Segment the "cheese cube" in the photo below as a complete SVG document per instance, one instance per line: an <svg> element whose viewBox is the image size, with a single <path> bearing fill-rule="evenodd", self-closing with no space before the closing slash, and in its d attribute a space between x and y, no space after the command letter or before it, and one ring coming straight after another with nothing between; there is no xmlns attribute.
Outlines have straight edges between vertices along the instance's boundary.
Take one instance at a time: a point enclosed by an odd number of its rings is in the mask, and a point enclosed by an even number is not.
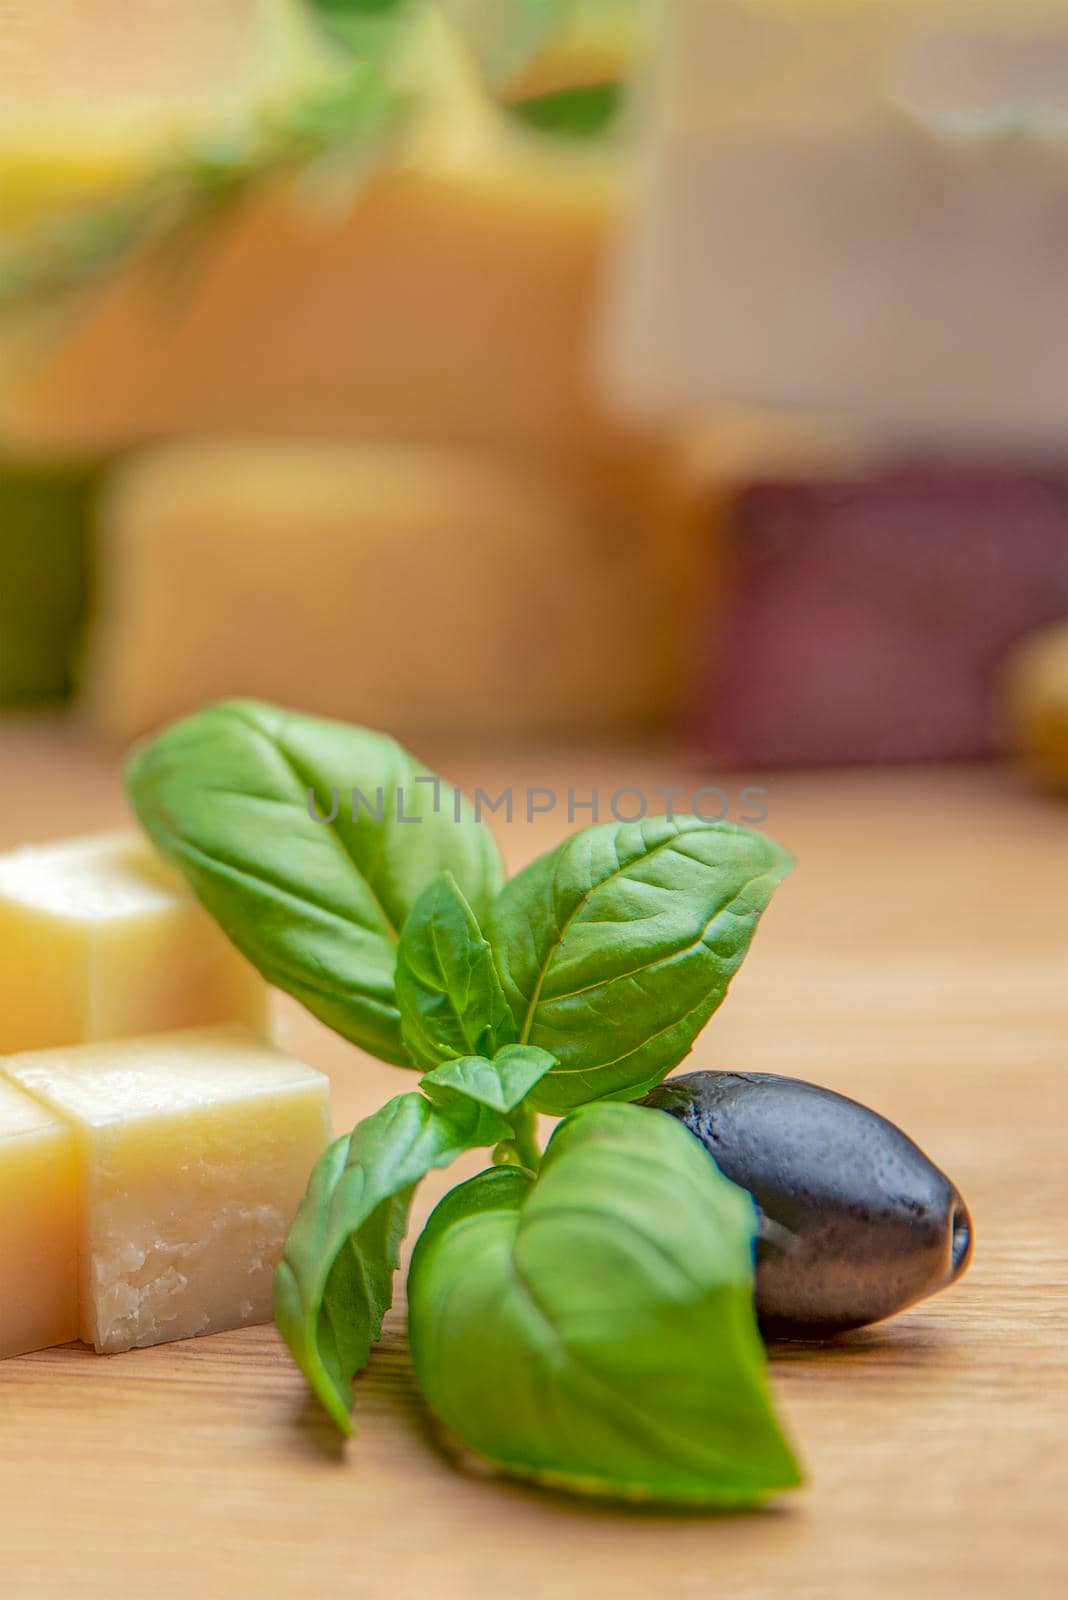
<svg viewBox="0 0 1068 1600"><path fill-rule="evenodd" d="M257 974L237 952L183 884L137 834L118 833L23 847L0 858L0 1053L39 1048L217 1022L240 1021L262 1030L267 1024L267 989Z"/></svg>
<svg viewBox="0 0 1068 1600"><path fill-rule="evenodd" d="M74 1129L81 1172L80 1337L102 1352L114 1352L266 1321L271 1315L273 1270L314 1164L331 1135L327 1078L236 1026L193 1030L9 1057L0 1064L9 1081L27 1090Z"/></svg>
<svg viewBox="0 0 1068 1600"><path fill-rule="evenodd" d="M77 1292L78 1195L74 1136L66 1124L15 1087L0 1079L0 1359L75 1339L78 1335Z"/></svg>
<svg viewBox="0 0 1068 1600"><path fill-rule="evenodd" d="M1063 442L1068 403L1068 311L1063 240L1068 229L1068 171L1063 140L1068 78L1068 11L1059 0L680 0L670 9L651 91L645 195L611 319L609 366L636 409L648 414L689 413L727 401L841 413L905 439Z"/></svg>

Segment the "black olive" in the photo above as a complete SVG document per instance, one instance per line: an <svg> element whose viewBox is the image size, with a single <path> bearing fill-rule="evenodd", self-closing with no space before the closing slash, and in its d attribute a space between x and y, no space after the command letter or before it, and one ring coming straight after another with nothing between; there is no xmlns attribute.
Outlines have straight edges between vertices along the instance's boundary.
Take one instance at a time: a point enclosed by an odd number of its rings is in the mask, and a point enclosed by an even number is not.
<svg viewBox="0 0 1068 1600"><path fill-rule="evenodd" d="M799 1080L771 1074L704 1071L671 1077L645 1098L644 1104L675 1115L699 1138L726 1176L752 1194L762 1216L757 1248L756 1306L767 1337L818 1338L883 1319L958 1280L969 1262L973 1229L967 1206L955 1186L899 1128L871 1110L839 1094Z"/></svg>

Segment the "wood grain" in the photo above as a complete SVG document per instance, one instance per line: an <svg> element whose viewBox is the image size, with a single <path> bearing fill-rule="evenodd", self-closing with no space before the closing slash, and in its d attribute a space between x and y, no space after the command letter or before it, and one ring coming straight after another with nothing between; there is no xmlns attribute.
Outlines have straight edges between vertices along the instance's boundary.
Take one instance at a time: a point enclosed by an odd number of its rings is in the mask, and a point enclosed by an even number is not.
<svg viewBox="0 0 1068 1600"><path fill-rule="evenodd" d="M0 1367L0 1595L146 1597L360 1596L380 1600L463 1600L500 1593L531 1600L731 1596L731 1600L917 1597L951 1600L1059 1596L1066 1592L1068 1214L1068 812L1031 795L1007 771L966 770L765 778L770 829L797 853L800 867L778 896L728 1003L700 1042L693 1063L792 1072L852 1093L900 1121L961 1184L973 1207L978 1241L973 1269L960 1287L890 1323L825 1348L783 1347L774 1352L774 1389L809 1473L803 1492L758 1514L729 1518L623 1514L458 1470L433 1439L410 1380L399 1305L371 1368L358 1385L359 1439L344 1448L316 1411L271 1328L101 1359L74 1345ZM1 844L112 825L123 819L115 763L57 725L11 722L0 731ZM677 753L461 758L439 751L430 756L461 783L597 786L695 784L699 777ZM339 1128L410 1081L359 1056L286 1004L279 1017L288 1046L332 1072ZM516 866L568 830L565 812L499 830ZM417 1203L418 1220L456 1173L430 1184Z"/></svg>

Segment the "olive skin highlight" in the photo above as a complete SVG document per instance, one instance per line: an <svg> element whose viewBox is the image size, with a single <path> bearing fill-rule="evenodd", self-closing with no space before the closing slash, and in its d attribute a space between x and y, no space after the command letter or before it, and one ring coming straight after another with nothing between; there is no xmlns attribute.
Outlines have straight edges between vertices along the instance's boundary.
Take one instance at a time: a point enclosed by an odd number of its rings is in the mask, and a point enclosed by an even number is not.
<svg viewBox="0 0 1068 1600"><path fill-rule="evenodd" d="M757 1250L756 1305L763 1333L770 1338L819 1339L882 1320L954 1283L965 1271L973 1248L969 1210L957 1188L897 1126L851 1099L803 1081L771 1074L704 1071L668 1078L641 1103L676 1116L698 1138L726 1176L753 1196L762 1215Z"/></svg>

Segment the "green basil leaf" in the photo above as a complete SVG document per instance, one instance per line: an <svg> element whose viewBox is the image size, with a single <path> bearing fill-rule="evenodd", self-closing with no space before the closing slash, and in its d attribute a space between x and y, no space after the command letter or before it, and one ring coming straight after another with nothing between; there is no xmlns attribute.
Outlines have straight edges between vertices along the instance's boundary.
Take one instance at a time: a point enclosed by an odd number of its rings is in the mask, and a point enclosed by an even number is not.
<svg viewBox="0 0 1068 1600"><path fill-rule="evenodd" d="M596 1099L634 1099L645 1093L682 1060L721 1001L750 944L759 917L793 862L787 853L769 837L726 822L705 822L692 815L594 827L575 835L512 879L494 902L487 927L497 969L517 1024L518 1041L548 1050L560 1062L531 1095L532 1108L558 1115Z"/></svg>
<svg viewBox="0 0 1068 1600"><path fill-rule="evenodd" d="M274 1279L274 1316L283 1338L325 1409L342 1431L351 1434L352 1379L366 1364L392 1300L392 1285L415 1186L430 1171L444 1166L469 1149L493 1144L508 1134L507 1124L471 1100L459 1100L448 1106L433 1105L417 1092L396 1097L328 1148L315 1167Z"/></svg>
<svg viewBox="0 0 1068 1600"><path fill-rule="evenodd" d="M491 1056L516 1037L514 1021L500 983L489 944L482 935L477 919L450 873L441 874L422 892L405 921L397 956L396 991L401 1014L403 1040L413 1061L428 1068L459 1056Z"/></svg>
<svg viewBox="0 0 1068 1600"><path fill-rule="evenodd" d="M528 1046L511 1045L503 1048L492 1061L480 1056L468 1056L451 1060L421 1079L421 1086L431 1099L445 1104L459 1096L465 1096L505 1116L511 1115L521 1106L530 1092L556 1064L555 1058L543 1050Z"/></svg>
<svg viewBox="0 0 1068 1600"><path fill-rule="evenodd" d="M504 876L496 844L460 796L420 765L402 746L380 734L250 701L223 702L175 724L133 753L127 764L127 788L133 808L158 850L181 870L196 894L234 943L271 983L295 996L331 1028L387 1062L411 1065L402 1037L394 980L400 929L422 890L441 871L448 868L477 915L483 914Z"/></svg>
<svg viewBox="0 0 1068 1600"><path fill-rule="evenodd" d="M453 1191L435 1210L415 1250L409 1277L409 1332L415 1373L430 1408L463 1445L505 1472L576 1492L666 1504L717 1507L747 1506L800 1481L797 1465L774 1417L752 1299L756 1212L750 1197L730 1183L681 1124L655 1126L644 1107L600 1104L577 1112L556 1130L536 1179L513 1168L495 1168Z"/></svg>

